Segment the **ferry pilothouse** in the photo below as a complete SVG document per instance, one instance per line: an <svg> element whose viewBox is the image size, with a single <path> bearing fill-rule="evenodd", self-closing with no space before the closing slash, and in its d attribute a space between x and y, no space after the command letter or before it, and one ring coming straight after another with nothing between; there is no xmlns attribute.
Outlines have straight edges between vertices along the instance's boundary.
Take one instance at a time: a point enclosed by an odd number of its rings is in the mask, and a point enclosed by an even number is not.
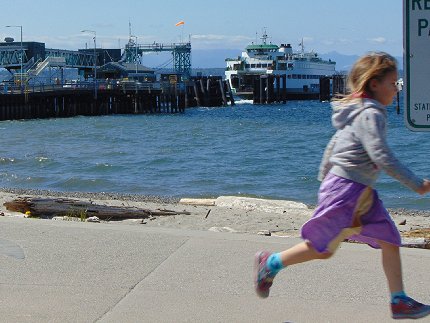
<svg viewBox="0 0 430 323"><path fill-rule="evenodd" d="M282 44L278 46L267 42L268 35L263 31L261 44L254 44L248 45L242 55L234 59L227 58L225 76L229 83L234 93L243 98L252 98L255 77L266 74L279 75L286 75L286 89L288 98L300 98L300 99L316 97L319 93L320 83L320 78L335 75L335 62L330 60L322 60L315 51L305 52L304 48L303 39L300 45L301 50L294 53L290 44Z"/></svg>

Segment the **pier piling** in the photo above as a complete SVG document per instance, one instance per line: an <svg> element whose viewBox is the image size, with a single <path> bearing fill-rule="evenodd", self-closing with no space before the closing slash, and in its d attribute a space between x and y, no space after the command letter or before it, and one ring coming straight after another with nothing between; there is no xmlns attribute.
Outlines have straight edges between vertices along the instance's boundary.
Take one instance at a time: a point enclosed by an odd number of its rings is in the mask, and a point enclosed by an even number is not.
<svg viewBox="0 0 430 323"><path fill-rule="evenodd" d="M275 103L286 102L286 75L266 75L259 75L254 78L253 97L253 104L268 104ZM280 85L282 80L282 86Z"/></svg>
<svg viewBox="0 0 430 323"><path fill-rule="evenodd" d="M320 88L319 99L321 101L328 101L331 99L330 82L330 77L321 77L320 80L319 84Z"/></svg>
<svg viewBox="0 0 430 323"><path fill-rule="evenodd" d="M34 119L41 118L56 118L71 117L80 115L87 116L91 116L115 114L132 114L159 113L163 112L168 113L184 112L186 105L186 88L181 89L171 86L167 89L157 89L145 87L129 89L123 87L100 89L96 100L94 97L94 90L90 88L65 88L61 86L47 90L44 88L34 88L31 92L23 93L19 92L0 93L0 120Z"/></svg>

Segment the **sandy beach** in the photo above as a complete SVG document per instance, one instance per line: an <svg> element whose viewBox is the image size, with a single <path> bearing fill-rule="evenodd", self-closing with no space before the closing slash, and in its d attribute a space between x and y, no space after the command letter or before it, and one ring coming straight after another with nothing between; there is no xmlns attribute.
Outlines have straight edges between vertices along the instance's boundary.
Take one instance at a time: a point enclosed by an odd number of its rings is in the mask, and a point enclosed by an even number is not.
<svg viewBox="0 0 430 323"><path fill-rule="evenodd" d="M173 215L153 216L142 219L125 219L113 222L125 225L141 225L153 227L162 227L221 232L261 234L259 235L290 237L299 237L301 225L312 216L314 206L309 206L299 202L280 200L270 200L242 197L222 197L207 199L179 198L106 193L72 193L32 190L10 189L1 189L0 194L0 212L5 216L22 217L24 221L28 220L23 213L7 210L3 203L13 201L20 198L43 198L54 199L65 198L78 201L83 201L98 205L155 211L166 210L178 213ZM401 209L389 209L390 213L405 241L410 244L429 245L430 212ZM81 220L61 217L56 217L50 220Z"/></svg>

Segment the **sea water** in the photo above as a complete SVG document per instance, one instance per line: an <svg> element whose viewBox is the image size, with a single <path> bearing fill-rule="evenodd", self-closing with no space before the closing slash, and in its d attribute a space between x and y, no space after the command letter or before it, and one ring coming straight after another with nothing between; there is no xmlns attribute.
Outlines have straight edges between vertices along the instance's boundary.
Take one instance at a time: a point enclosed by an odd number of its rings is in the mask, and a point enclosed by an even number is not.
<svg viewBox="0 0 430 323"><path fill-rule="evenodd" d="M235 195L300 201L309 204L316 204L319 184L317 180L318 169L324 148L334 132L330 122L331 110L329 103L314 101L290 101L285 104L255 105L248 101L240 101L238 105L218 108L189 108L182 114L120 115L0 122L0 131L2 142L0 149L0 187L38 189L73 192L109 192L180 197L214 197L222 195ZM430 133L412 132L406 129L402 115L396 115L394 107L389 107L388 142L400 160L422 177L430 177L429 155L430 149ZM382 175L376 187L387 207L430 210L430 196L420 196L386 175Z"/></svg>

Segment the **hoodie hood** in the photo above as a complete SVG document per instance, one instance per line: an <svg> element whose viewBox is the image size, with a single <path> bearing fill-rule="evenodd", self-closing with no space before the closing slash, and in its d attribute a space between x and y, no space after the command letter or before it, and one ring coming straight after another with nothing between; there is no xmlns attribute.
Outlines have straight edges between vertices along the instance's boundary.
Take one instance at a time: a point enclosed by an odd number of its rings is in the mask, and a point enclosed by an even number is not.
<svg viewBox="0 0 430 323"><path fill-rule="evenodd" d="M335 101L331 103L333 111L332 118L332 125L337 129L341 129L345 127L345 125L350 124L354 118L360 114L364 110L370 107L379 109L386 113L385 107L375 100L371 99L360 99L362 98L352 100L346 103L341 101Z"/></svg>

